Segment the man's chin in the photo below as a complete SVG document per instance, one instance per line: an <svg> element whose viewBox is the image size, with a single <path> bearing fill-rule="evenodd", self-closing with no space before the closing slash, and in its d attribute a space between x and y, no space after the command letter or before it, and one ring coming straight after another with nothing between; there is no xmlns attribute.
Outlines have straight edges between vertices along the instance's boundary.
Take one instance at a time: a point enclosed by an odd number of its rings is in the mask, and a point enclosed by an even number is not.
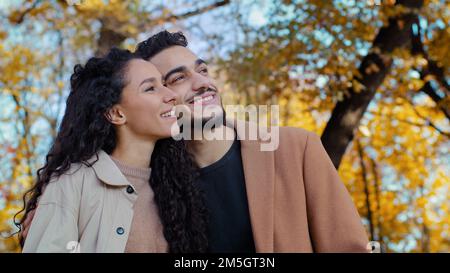
<svg viewBox="0 0 450 273"><path fill-rule="evenodd" d="M182 106L177 106L176 113L178 117L178 123L181 128L182 133L184 133L186 126L190 127L190 132L201 131L217 128L226 124L226 114L224 109L222 105L209 105L208 107L201 109L195 109L198 111L194 111L191 106L185 105L180 105Z"/></svg>
<svg viewBox="0 0 450 273"><path fill-rule="evenodd" d="M225 124L224 119L224 112L221 112L223 113L217 115L206 117L201 118L200 120L202 126L202 130L207 124L212 125L223 125ZM199 120L194 118L194 124L196 124L196 120L198 122ZM214 129L214 126L213 127Z"/></svg>
<svg viewBox="0 0 450 273"><path fill-rule="evenodd" d="M194 116L191 121L192 121L193 129L202 129L202 130L206 127L210 128L214 128L218 126L219 125L224 125L225 123L225 112L223 108L219 106L220 107L220 111L216 111L212 114L210 114L206 116L196 117ZM201 123L201 128L197 128L194 126L199 126Z"/></svg>

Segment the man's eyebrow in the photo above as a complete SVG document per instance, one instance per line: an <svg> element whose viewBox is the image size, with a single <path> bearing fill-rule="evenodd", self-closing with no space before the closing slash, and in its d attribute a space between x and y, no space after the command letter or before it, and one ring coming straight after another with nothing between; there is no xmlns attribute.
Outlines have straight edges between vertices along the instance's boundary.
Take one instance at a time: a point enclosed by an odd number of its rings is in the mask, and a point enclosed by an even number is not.
<svg viewBox="0 0 450 273"><path fill-rule="evenodd" d="M195 62L195 65L198 66L201 64L207 64L205 60L204 62L204 60L199 58L199 60L198 58Z"/></svg>
<svg viewBox="0 0 450 273"><path fill-rule="evenodd" d="M172 74L180 72L183 72L187 70L187 67L185 66L180 66L171 70L165 75L163 79L165 83L166 80L167 82L167 80Z"/></svg>
<svg viewBox="0 0 450 273"><path fill-rule="evenodd" d="M155 82L156 80L156 78L155 77L151 77L149 78L148 78L144 80L140 83L139 87L145 83L150 82Z"/></svg>

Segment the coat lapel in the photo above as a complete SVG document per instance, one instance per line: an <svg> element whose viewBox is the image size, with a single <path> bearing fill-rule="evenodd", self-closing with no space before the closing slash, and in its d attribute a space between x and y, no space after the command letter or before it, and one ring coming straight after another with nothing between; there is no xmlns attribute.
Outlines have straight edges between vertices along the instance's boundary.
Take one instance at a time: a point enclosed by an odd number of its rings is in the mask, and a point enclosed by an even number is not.
<svg viewBox="0 0 450 273"><path fill-rule="evenodd" d="M241 130L236 130L241 140L241 151L246 187L250 216L256 251L257 253L266 252L274 252L274 198L274 156L273 152L264 152L260 151L260 146L261 142L257 140L247 140L243 137L249 134L244 135L245 132Z"/></svg>
<svg viewBox="0 0 450 273"><path fill-rule="evenodd" d="M105 183L114 186L126 186L130 184L120 170L116 165L108 154L105 151L101 150L87 162L91 163L94 170L98 178Z"/></svg>

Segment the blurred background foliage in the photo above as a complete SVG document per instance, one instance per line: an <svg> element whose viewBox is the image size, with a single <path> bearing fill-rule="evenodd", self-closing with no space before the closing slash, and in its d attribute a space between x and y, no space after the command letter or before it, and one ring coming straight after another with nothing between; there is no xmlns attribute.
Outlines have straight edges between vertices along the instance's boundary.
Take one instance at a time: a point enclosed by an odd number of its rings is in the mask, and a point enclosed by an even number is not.
<svg viewBox="0 0 450 273"><path fill-rule="evenodd" d="M114 45L134 50L136 43L163 29L183 31L187 35L192 51L209 61L222 90L225 102L229 104L280 105L282 125L301 127L321 135L322 142L354 200L371 240L380 241L385 252L450 252L450 219L449 212L450 188L449 147L450 125L449 75L450 69L450 3L444 0L364 0L232 1L204 0L196 1L176 0L170 1L66 0L1 0L0 5L0 233L0 252L19 252L17 237L9 237L16 229L11 218L22 206L21 196L31 184L57 131L68 92L68 80L75 64L84 62L93 55L101 55Z"/></svg>

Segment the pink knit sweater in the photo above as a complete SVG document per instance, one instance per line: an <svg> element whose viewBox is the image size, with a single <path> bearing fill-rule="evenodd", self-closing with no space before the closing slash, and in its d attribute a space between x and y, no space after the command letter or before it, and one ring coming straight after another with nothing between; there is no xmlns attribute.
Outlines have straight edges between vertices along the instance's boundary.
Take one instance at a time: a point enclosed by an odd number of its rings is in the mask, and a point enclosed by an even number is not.
<svg viewBox="0 0 450 273"><path fill-rule="evenodd" d="M113 158L113 160L122 173L134 187L138 196L138 197L134 205L134 213L130 232L126 246L125 252L138 253L168 253L168 245L163 234L162 226L154 199L154 194L149 184L149 180L151 172L151 168L139 168L129 166L118 160Z"/></svg>

